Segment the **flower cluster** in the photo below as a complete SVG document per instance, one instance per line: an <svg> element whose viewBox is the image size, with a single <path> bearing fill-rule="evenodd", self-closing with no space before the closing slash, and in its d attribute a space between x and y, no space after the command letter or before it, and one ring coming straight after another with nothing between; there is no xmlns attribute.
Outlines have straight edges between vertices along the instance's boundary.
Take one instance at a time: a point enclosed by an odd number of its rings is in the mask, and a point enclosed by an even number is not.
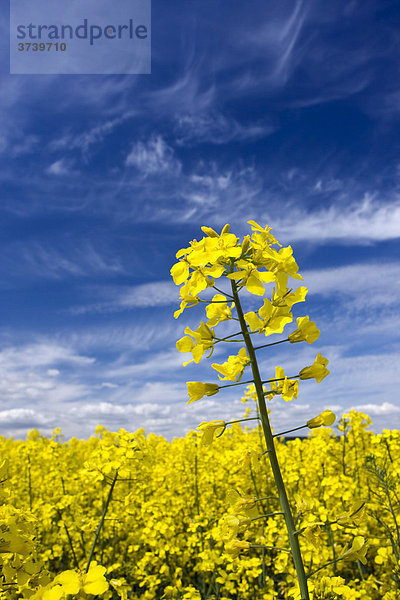
<svg viewBox="0 0 400 600"><path fill-rule="evenodd" d="M206 301L207 322L202 321L196 330L186 327L184 336L175 344L181 353L192 353L192 359L184 363L185 366L191 362L199 363L206 352L208 357L212 355L216 344L230 338L235 338L239 333L217 338L215 327L220 324L231 327L238 319L234 316L238 309L232 291L222 293L216 285L216 280L221 278L238 291L245 290L250 294L263 298L263 304L258 310L244 313L243 317L250 333L268 336L282 333L285 327L293 321L292 309L294 305L305 300L307 292L305 285L294 290L288 286L288 279L302 279L291 247L276 249L280 245L272 235L269 227L264 228L253 221L249 221L253 232L242 240L230 232L230 225L225 225L220 234L208 227L201 227L205 236L199 241L193 240L188 248L181 249L175 256L180 260L171 269L171 274L176 285L181 285L180 294L181 302L180 309L174 313L177 318L186 308ZM219 380L240 382L246 368L252 363L246 348L241 348L237 354L230 355L223 364L213 363L212 368L217 370ZM292 344L305 341L310 345L319 338L320 332L308 316L297 318L297 329L291 332L285 340ZM279 395L286 401L298 397L298 382L285 377L282 369L278 367L275 381L271 379L271 389L268 398ZM315 378L319 382L330 373L327 368L328 360L319 353L313 365L305 367L294 377L301 379ZM200 399L205 395L216 394L223 385L211 389L211 383L204 384L204 393L200 394L199 382L188 382L189 403ZM200 293L209 288L215 289L218 293L209 301L201 300ZM270 286L271 297L264 297L267 292L266 286Z"/></svg>

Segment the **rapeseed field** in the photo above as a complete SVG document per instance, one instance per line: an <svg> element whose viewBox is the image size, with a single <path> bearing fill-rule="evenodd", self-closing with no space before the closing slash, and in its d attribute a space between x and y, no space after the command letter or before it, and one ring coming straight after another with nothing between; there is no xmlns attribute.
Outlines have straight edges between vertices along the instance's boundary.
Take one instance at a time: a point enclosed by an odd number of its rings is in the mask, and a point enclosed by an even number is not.
<svg viewBox="0 0 400 600"><path fill-rule="evenodd" d="M0 450L4 460L1 469L1 512L0 557L2 568L1 599L28 598L86 598L181 599L287 599L296 579L282 520L274 486L259 430L234 424L209 446L202 443L203 433L193 431L172 441L142 431L113 433L99 427L94 438L64 442L56 432L51 440L32 430L25 442L0 438ZM368 430L369 418L354 411L341 422L341 436L327 428L314 429L306 439L276 439L277 453L286 482L298 531L303 530L300 541L307 573L345 554L360 535L368 542L365 564L353 556L330 564L309 579L315 598L352 598L393 600L399 598L400 432L389 430L377 435ZM241 526L239 521L247 521L240 539L265 548L249 547L237 554L226 548L227 528ZM96 534L113 483L112 493L87 574L86 568Z"/></svg>

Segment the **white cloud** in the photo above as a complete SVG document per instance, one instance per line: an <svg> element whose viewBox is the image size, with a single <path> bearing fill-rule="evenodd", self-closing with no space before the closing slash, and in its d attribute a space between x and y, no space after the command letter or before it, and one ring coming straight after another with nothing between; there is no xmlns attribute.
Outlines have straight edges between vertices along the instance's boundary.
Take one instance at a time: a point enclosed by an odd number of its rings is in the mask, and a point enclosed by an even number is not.
<svg viewBox="0 0 400 600"><path fill-rule="evenodd" d="M4 127L5 132L0 135L0 153L7 152L7 156L14 158L29 154L33 152L36 149L40 142L40 138L35 135L24 134L11 123L7 123Z"/></svg>
<svg viewBox="0 0 400 600"><path fill-rule="evenodd" d="M118 388L118 385L114 383L108 382L102 382L99 387L102 388L106 388L111 389Z"/></svg>
<svg viewBox="0 0 400 600"><path fill-rule="evenodd" d="M23 346L19 346L4 348L0 351L0 366L6 370L12 368L26 369L56 364L85 365L89 365L95 363L95 358L85 356L75 352L72 348L52 342L48 343L44 342L36 342L38 343L27 344ZM53 370L49 375L53 377L56 370Z"/></svg>
<svg viewBox="0 0 400 600"><path fill-rule="evenodd" d="M400 262L389 262L383 263L368 263L354 264L332 268L311 270L302 272L305 285L309 288L309 295L338 296L351 297L359 308L363 307L380 308L398 303L400 295Z"/></svg>
<svg viewBox="0 0 400 600"><path fill-rule="evenodd" d="M94 358L82 355L76 352L70 347L53 343L40 342L23 345L6 347L0 352L0 394L3 404L34 404L35 409L43 407L42 413L46 414L46 404L56 412L58 403L74 400L87 395L89 388L86 377L82 375L82 371L90 371L95 362ZM62 372L66 371L65 375L61 375L61 371L54 366L63 366ZM71 370L76 371L76 375L71 375Z"/></svg>
<svg viewBox="0 0 400 600"><path fill-rule="evenodd" d="M135 167L145 175L160 173L168 173L175 175L179 173L181 169L181 163L176 157L174 151L164 140L161 136L156 136L147 141L147 143L137 142L133 147L126 159L126 165Z"/></svg>
<svg viewBox="0 0 400 600"><path fill-rule="evenodd" d="M174 304L178 304L179 290L173 282L165 281L160 281L139 285L125 291L120 294L119 298L116 299L116 304L122 307L151 307Z"/></svg>
<svg viewBox="0 0 400 600"><path fill-rule="evenodd" d="M183 329L183 325L172 318L172 314L167 314L167 319L161 318L160 313L156 321L153 313L146 319L139 311L129 324L125 323L118 325L111 321L106 322L106 324L74 330L67 334L65 344L72 348L79 348L81 352L91 355L96 355L99 348L106 348L121 357L118 364L123 364L123 358L133 352L138 351L143 362L145 356L144 352L157 350L173 346L176 338ZM132 365L132 359L127 358L127 362Z"/></svg>
<svg viewBox="0 0 400 600"><path fill-rule="evenodd" d="M303 240L314 243L328 242L332 240L350 244L361 244L373 241L382 241L400 238L400 200L381 201L376 197L366 193L360 202L336 203L327 208L317 209L311 212L307 211L303 208L290 207L287 211L288 217L284 218L277 216L274 220L274 232L279 232L279 236L292 241Z"/></svg>
<svg viewBox="0 0 400 600"><path fill-rule="evenodd" d="M183 65L179 69L178 73L175 80L165 86L145 94L144 98L148 107L151 108L154 114L175 115L179 106L179 112L205 111L210 109L214 104L216 97L216 90L214 84L206 83L201 81L203 73L201 67L193 64L190 60L185 60Z"/></svg>
<svg viewBox="0 0 400 600"><path fill-rule="evenodd" d="M219 113L207 112L200 113L196 112L183 114L178 117L176 128L177 144L182 145L197 143L211 143L219 145L231 142L239 142L258 139L271 135L275 130L275 126L270 122L260 122L245 124L240 123L231 117Z"/></svg>
<svg viewBox="0 0 400 600"><path fill-rule="evenodd" d="M7 426L9 428L29 428L43 425L46 426L50 423L52 419L31 409L21 408L13 408L15 409L4 410L0 411L0 423Z"/></svg>
<svg viewBox="0 0 400 600"><path fill-rule="evenodd" d="M70 173L70 169L68 163L65 159L59 159L50 165L46 170L48 174L59 176L66 175Z"/></svg>
<svg viewBox="0 0 400 600"><path fill-rule="evenodd" d="M132 364L119 364L111 365L107 371L107 377L119 379L128 377L137 378L142 377L146 375L150 377L155 374L157 375L171 373L182 365L183 361L183 357L177 351L174 346L171 350L163 352L155 352L153 353L143 361L137 361Z"/></svg>
<svg viewBox="0 0 400 600"><path fill-rule="evenodd" d="M52 377L57 377L60 373L61 372L57 369L48 369L47 372L48 375Z"/></svg>
<svg viewBox="0 0 400 600"><path fill-rule="evenodd" d="M97 419L106 416L123 416L127 418L137 415L147 417L149 416L162 418L171 413L172 407L164 404L153 403L150 401L143 404L118 404L106 402L94 403L86 403L76 406L71 409L71 413L81 416L95 417Z"/></svg>
<svg viewBox="0 0 400 600"><path fill-rule="evenodd" d="M254 167L243 166L240 162L235 164L229 169L220 170L215 162L208 163L200 162L188 177L181 189L181 195L187 202L187 211L178 213L175 218L185 222L201 221L207 225L223 225L227 222L245 222L253 212L253 208L258 202L263 185L262 181Z"/></svg>
<svg viewBox="0 0 400 600"><path fill-rule="evenodd" d="M99 119L100 123L92 128L77 134L67 133L52 141L51 146L52 150L65 149L69 150L77 148L81 150L86 158L92 146L99 147L104 140L108 136L118 127L135 116L137 112L129 110L123 114L113 119L105 121L103 119Z"/></svg>
<svg viewBox="0 0 400 600"><path fill-rule="evenodd" d="M119 273L123 271L119 258L108 255L104 248L98 249L89 241L81 241L79 244L67 237L63 237L47 243L40 241L20 241L12 243L4 249L3 260L7 260L10 271L15 275L33 277L40 277L52 279L59 279L72 276L81 277L91 274L108 273L108 274Z"/></svg>
<svg viewBox="0 0 400 600"><path fill-rule="evenodd" d="M384 402L381 404L369 403L352 405L348 410L354 410L366 413L367 414L372 417L377 416L393 416L400 413L400 405L396 405L392 403L388 402Z"/></svg>
<svg viewBox="0 0 400 600"><path fill-rule="evenodd" d="M284 14L278 10L274 12L273 19L266 19L262 22L240 36L242 47L248 47L251 54L263 52L270 56L271 67L270 73L263 75L270 84L282 85L286 82L293 69L301 60L305 53L306 44L299 47L297 43L306 19L305 3L300 0L293 5L291 14Z"/></svg>

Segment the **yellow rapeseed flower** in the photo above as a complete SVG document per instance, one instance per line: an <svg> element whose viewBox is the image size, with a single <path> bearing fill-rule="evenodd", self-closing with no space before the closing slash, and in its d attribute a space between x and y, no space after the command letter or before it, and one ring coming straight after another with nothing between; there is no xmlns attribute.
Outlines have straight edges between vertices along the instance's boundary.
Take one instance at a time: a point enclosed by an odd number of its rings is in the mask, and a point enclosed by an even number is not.
<svg viewBox="0 0 400 600"><path fill-rule="evenodd" d="M192 352L193 360L184 363L184 367L191 362L199 363L202 357L207 350L210 350L209 358L212 354L214 349L214 343L215 335L213 330L208 327L202 320L197 330L193 330L189 327L186 327L184 331L187 335L176 342L176 347L181 353Z"/></svg>
<svg viewBox="0 0 400 600"><path fill-rule="evenodd" d="M216 420L208 422L203 422L196 428L202 432L201 444L207 446L211 444L214 438L214 436L218 430L224 430L226 425L225 426L225 421L221 420Z"/></svg>
<svg viewBox="0 0 400 600"><path fill-rule="evenodd" d="M238 557L240 553L244 550L249 549L251 545L250 542L242 540L233 539L226 542L224 548L226 553L232 558Z"/></svg>
<svg viewBox="0 0 400 600"><path fill-rule="evenodd" d="M355 536L352 542L351 547L343 551L340 558L344 560L354 560L352 561L360 560L364 565L367 564L366 554L368 547L368 545L363 536Z"/></svg>
<svg viewBox="0 0 400 600"><path fill-rule="evenodd" d="M187 404L189 404L200 399L204 396L211 396L216 394L219 390L218 384L208 383L203 383L198 381L196 382L187 382L187 386L188 394L190 399Z"/></svg>
<svg viewBox="0 0 400 600"><path fill-rule="evenodd" d="M228 361L220 365L216 363L212 364L212 368L225 377L218 376L220 380L240 381L243 374L245 368L250 362L247 352L245 348L240 348L238 355L233 356L229 356Z"/></svg>
<svg viewBox="0 0 400 600"><path fill-rule="evenodd" d="M326 367L329 362L329 360L322 356L321 353L318 353L313 365L305 367L300 371L299 376L301 380L315 378L318 383L322 381L330 372Z"/></svg>
<svg viewBox="0 0 400 600"><path fill-rule="evenodd" d="M291 401L293 398L297 399L298 394L299 384L297 380L292 380L287 378L283 368L278 366L275 370L275 376L278 381L270 381L271 391L266 394L270 401L275 395L281 395L283 400L287 401Z"/></svg>
<svg viewBox="0 0 400 600"><path fill-rule="evenodd" d="M228 320L232 318L232 310L234 306L234 302L229 309L225 295L220 294L215 294L210 304L208 304L206 308L206 312L208 319L207 326L212 327L216 325L221 322Z"/></svg>
<svg viewBox="0 0 400 600"><path fill-rule="evenodd" d="M290 343L297 343L302 341L306 341L307 343L311 344L319 338L320 334L320 330L316 326L315 322L309 321L309 316L297 318L297 322L298 328L288 336L288 338Z"/></svg>
<svg viewBox="0 0 400 600"><path fill-rule="evenodd" d="M365 518L366 506L366 502L362 500L358 500L352 504L350 510L346 513L340 516L336 521L338 524L343 526L348 525L360 524Z"/></svg>
<svg viewBox="0 0 400 600"><path fill-rule="evenodd" d="M56 576L54 582L60 584L67 595L69 594L73 595L82 591L88 594L97 595L101 595L109 589L109 585L104 575L107 569L93 561L91 564L87 573L79 572L72 570L65 571Z"/></svg>

